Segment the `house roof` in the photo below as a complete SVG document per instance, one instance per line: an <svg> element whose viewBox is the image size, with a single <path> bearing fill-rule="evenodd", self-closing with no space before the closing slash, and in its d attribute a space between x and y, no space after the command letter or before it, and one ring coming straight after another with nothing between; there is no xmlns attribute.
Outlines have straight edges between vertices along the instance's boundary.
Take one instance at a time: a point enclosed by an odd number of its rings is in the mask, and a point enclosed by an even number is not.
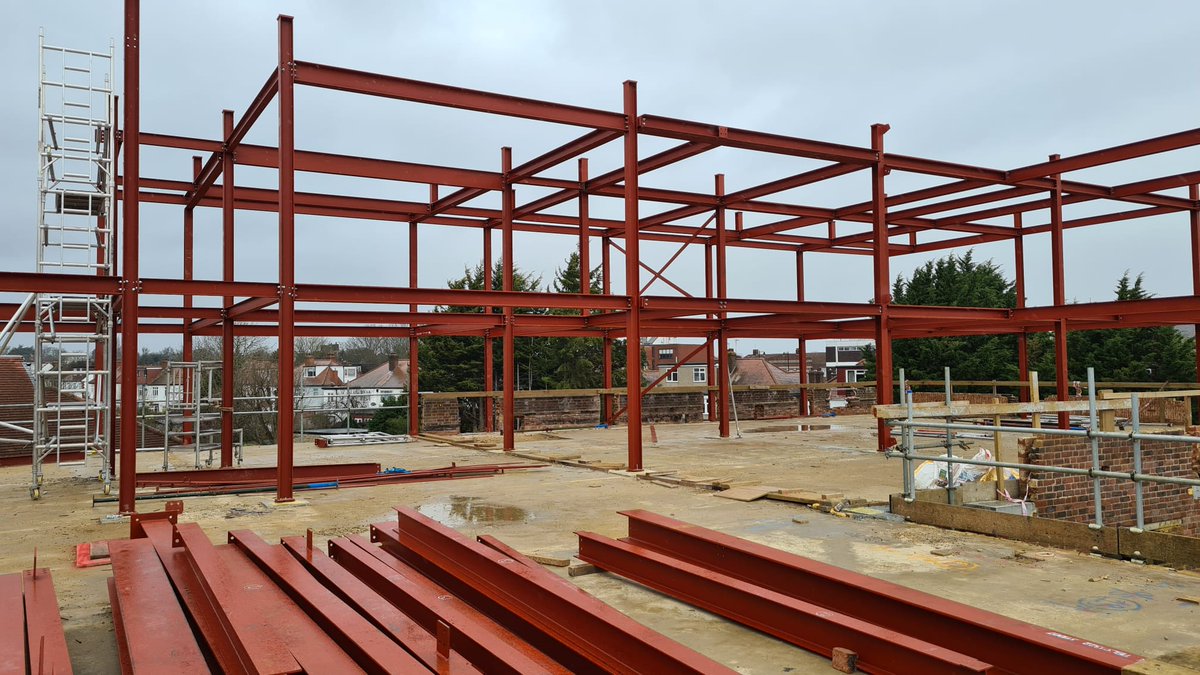
<svg viewBox="0 0 1200 675"><path fill-rule="evenodd" d="M347 386L351 388L378 389L406 389L409 375L409 360L397 360L393 369L390 361L383 363L348 383Z"/></svg>
<svg viewBox="0 0 1200 675"><path fill-rule="evenodd" d="M736 360L731 380L734 385L779 385L800 384L800 377L798 372L788 372L772 364L764 357L743 357Z"/></svg>

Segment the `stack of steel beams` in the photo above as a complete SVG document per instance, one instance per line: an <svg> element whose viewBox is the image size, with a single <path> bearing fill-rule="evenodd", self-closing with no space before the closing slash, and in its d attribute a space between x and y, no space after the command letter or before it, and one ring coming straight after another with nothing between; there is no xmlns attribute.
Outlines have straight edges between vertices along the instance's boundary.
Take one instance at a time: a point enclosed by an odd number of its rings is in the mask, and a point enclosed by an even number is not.
<svg viewBox="0 0 1200 675"><path fill-rule="evenodd" d="M54 587L50 571L44 568L37 569L35 560L34 569L14 574L0 575L0 674L28 674L53 673L69 675L73 672L68 652Z"/></svg>
<svg viewBox="0 0 1200 675"><path fill-rule="evenodd" d="M226 544L215 545L197 524L172 522L172 517L140 519L132 540L112 542L113 570L110 592L123 672L226 673L627 673L730 673L734 672L636 622L550 572L457 533L411 510L402 508L397 522L371 526L372 538L384 542L381 548L360 535L330 539L328 555L313 546L311 537L287 537L275 545L246 530L229 532Z"/></svg>
<svg viewBox="0 0 1200 675"><path fill-rule="evenodd" d="M856 652L858 667L867 672L906 673L1116 673L1144 659L1135 655L1058 632L653 513L639 510L621 513L629 518L629 537L619 540L579 531L580 559L676 598L823 655L830 656L836 647Z"/></svg>

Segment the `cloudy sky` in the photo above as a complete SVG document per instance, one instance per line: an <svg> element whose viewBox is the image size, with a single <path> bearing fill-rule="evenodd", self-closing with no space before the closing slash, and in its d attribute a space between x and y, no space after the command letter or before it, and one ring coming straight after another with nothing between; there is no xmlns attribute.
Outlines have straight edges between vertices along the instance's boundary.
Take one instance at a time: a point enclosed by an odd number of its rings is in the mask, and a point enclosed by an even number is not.
<svg viewBox="0 0 1200 675"><path fill-rule="evenodd" d="M215 139L221 130L221 108L243 109L274 66L277 14L294 14L297 59L619 111L623 79L638 80L640 112L866 146L871 122L889 122L888 151L1006 169L1198 126L1200 105L1194 32L1200 6L1192 2L649 2L172 2L145 0L142 12L142 129ZM303 88L297 94L297 146L304 149L496 170L501 146L511 144L517 164L581 133L575 129ZM34 262L37 34L42 26L50 43L97 50L122 41L121 3L116 0L20 2L6 8L0 76L0 196L8 207L0 216L0 270L32 271ZM1122 272L1144 273L1148 289L1161 296L1190 293L1186 216L1175 215L1066 232L1067 297L1079 301L1107 300ZM407 228L400 224L299 217L296 273L300 283L406 284ZM803 160L718 149L643 178L643 185L708 192L714 172L725 172L730 191L814 167ZM728 283L732 297L794 298L792 254L732 250ZM869 258L824 254L807 259L807 297L812 300L865 301L872 295ZM422 230L420 285L441 286L481 255L478 231L429 227ZM179 277L181 252L180 209L150 205L142 208L142 271L146 277ZM238 213L237 267L243 280L275 280L275 215ZM1122 166L1070 174L1075 179L1114 184L1196 169L1200 152L1183 151ZM572 238L517 234L516 264L549 279L576 244ZM426 188L300 175L298 189L406 199L426 199ZM835 207L869 198L866 171L836 181L786 193L799 203ZM1029 304L1049 303L1049 239L1045 234L1026 239ZM196 276L219 277L219 213L198 212ZM144 151L143 175L188 180L192 161L182 151ZM702 254L689 250L672 266L671 279L693 292L703 292ZM594 175L619 166L619 142L590 154ZM1012 273L1012 245L998 242L975 249ZM251 132L250 142L275 144L274 107ZM931 180L893 173L887 185L890 194L929 185ZM675 245L646 243L642 258L656 267L673 254ZM271 188L273 172L239 169L239 182ZM1068 219L1123 207L1093 204L1067 207ZM597 199L592 210L596 216L620 217L620 202ZM929 257L893 258L893 273L906 273ZM790 349L783 343L744 341L740 348ZM670 144L644 138L643 156ZM1045 223L1046 213L1032 213L1026 224ZM519 191L518 203L541 195ZM658 284L649 292L673 293Z"/></svg>

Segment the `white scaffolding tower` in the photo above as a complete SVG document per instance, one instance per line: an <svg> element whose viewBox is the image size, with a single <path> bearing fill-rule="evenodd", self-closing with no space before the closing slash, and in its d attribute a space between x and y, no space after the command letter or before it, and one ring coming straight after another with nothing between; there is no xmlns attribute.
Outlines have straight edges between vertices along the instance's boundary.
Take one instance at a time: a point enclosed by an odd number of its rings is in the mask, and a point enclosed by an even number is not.
<svg viewBox="0 0 1200 675"><path fill-rule="evenodd" d="M115 147L114 50L111 41L107 53L48 46L39 35L39 176L37 250L37 272L114 275L114 183ZM111 297L76 294L37 294L35 298L34 413L31 498L40 499L44 463L49 460L62 465L63 454L82 454L84 464L92 455L101 458L98 476L107 495L110 485L108 410L113 363L113 302Z"/></svg>

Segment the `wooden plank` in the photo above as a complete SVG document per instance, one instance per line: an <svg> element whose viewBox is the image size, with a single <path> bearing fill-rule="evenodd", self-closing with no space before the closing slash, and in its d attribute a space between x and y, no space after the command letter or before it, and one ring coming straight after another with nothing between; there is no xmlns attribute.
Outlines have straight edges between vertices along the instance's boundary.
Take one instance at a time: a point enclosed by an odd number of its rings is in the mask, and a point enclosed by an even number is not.
<svg viewBox="0 0 1200 675"><path fill-rule="evenodd" d="M0 607L5 608L0 613L0 675L26 675L26 645L24 637L23 587L22 574L17 573L0 575Z"/></svg>
<svg viewBox="0 0 1200 675"><path fill-rule="evenodd" d="M1194 389L1189 390L1171 390L1143 392L1139 392L1138 396L1140 400L1163 398L1174 398L1200 396L1200 390ZM1104 400L1113 400L1122 399L1127 400L1131 398L1131 392L1104 391L1100 393L1100 398Z"/></svg>
<svg viewBox="0 0 1200 675"><path fill-rule="evenodd" d="M780 488L768 486L757 485L749 486L735 487L730 489L715 493L715 496L745 502L754 501L762 498L772 493L779 492Z"/></svg>
<svg viewBox="0 0 1200 675"><path fill-rule="evenodd" d="M913 418L952 417L992 417L998 415L1036 414L1066 412L1085 412L1089 410L1089 401L1049 401L1037 403L975 404L947 406L943 405L913 410ZM904 405L878 405L872 407L873 414L879 419L905 419L909 413ZM1128 406L1124 402L1117 400L1096 400L1097 410L1118 410Z"/></svg>

